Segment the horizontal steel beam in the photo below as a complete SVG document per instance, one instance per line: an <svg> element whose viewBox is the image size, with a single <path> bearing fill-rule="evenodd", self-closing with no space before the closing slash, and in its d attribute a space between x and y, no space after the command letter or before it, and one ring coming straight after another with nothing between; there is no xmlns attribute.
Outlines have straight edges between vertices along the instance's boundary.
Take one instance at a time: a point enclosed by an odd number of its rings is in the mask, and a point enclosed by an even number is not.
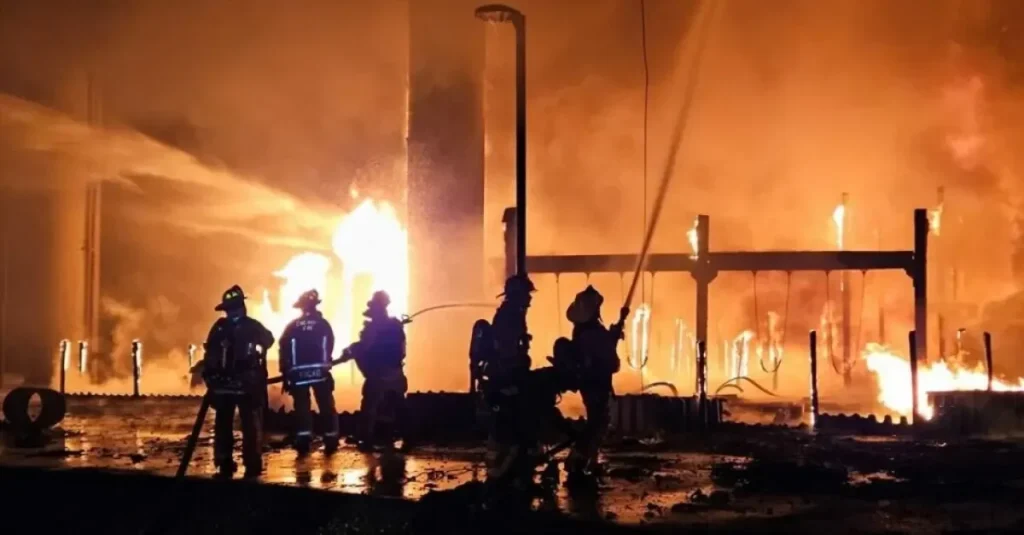
<svg viewBox="0 0 1024 535"><path fill-rule="evenodd" d="M913 251L811 251L807 252L765 251L761 252L714 252L708 254L707 269L712 272L733 271L819 271L909 269L913 266L914 256ZM637 255L567 255L563 256L532 256L528 258L531 273L620 273L633 271L637 261ZM644 271L657 272L694 272L700 263L694 256L682 254L650 254Z"/></svg>

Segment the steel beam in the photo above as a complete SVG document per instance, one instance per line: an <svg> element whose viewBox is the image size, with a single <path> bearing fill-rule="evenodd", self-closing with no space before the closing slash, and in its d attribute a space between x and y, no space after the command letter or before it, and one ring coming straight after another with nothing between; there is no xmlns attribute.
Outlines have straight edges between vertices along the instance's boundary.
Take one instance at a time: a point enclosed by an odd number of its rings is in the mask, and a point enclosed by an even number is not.
<svg viewBox="0 0 1024 535"><path fill-rule="evenodd" d="M764 251L760 252L709 252L706 268L714 272L759 271L817 271L914 270L914 251ZM637 256L628 254L612 255L584 255L530 256L528 260L531 274L594 273L620 273L631 272L636 266ZM698 263L694 256L686 254L650 254L643 270L650 272L694 272Z"/></svg>

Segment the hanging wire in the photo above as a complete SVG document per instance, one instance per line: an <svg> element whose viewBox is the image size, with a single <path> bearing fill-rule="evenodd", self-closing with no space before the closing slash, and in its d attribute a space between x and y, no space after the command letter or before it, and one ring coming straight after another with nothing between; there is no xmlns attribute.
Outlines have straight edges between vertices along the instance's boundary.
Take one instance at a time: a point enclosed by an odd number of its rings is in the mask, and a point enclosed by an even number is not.
<svg viewBox="0 0 1024 535"><path fill-rule="evenodd" d="M763 353L759 356L759 362L763 371L774 374L780 369L783 358L783 353L787 339L788 329L789 309L791 289L791 277L792 273L787 271L787 277L786 296L784 308L783 331L783 338L778 351L776 352L777 358L773 358L773 365L770 369L766 367L764 362ZM769 332L769 339L768 346L769 354L771 354L771 332Z"/></svg>
<svg viewBox="0 0 1024 535"><path fill-rule="evenodd" d="M841 368L836 362L833 335L833 309L830 294L830 271L825 271L826 279L826 306L828 322L828 343L826 347L828 352L829 360L831 366L835 372L840 375L845 375L845 370L847 366L845 360Z"/></svg>
<svg viewBox="0 0 1024 535"><path fill-rule="evenodd" d="M760 320L758 304L757 272L752 270L753 284L754 317L755 333L755 343L759 347L761 342L760 327Z"/></svg>
<svg viewBox="0 0 1024 535"><path fill-rule="evenodd" d="M867 271L862 269L862 283L860 299L860 310L859 314L857 336L854 351L860 351L862 346L861 346L863 327L863 320L865 308L866 282Z"/></svg>
<svg viewBox="0 0 1024 535"><path fill-rule="evenodd" d="M643 167L642 171L643 183L643 199L641 241L643 241L643 234L647 229L648 189L648 131L649 109L649 90L650 90L646 27L646 11L645 0L640 0L641 44L644 77L642 147L642 157ZM641 277L641 288L642 302L645 295L645 282Z"/></svg>

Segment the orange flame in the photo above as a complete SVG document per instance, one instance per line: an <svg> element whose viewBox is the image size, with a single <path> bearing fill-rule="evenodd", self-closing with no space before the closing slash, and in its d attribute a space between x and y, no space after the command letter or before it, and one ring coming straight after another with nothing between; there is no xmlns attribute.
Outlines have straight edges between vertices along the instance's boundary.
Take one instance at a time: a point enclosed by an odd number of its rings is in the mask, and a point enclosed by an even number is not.
<svg viewBox="0 0 1024 535"><path fill-rule="evenodd" d="M887 408L908 417L912 410L912 391L910 365L908 359L879 344L868 344L863 353L867 367L877 378L879 390L878 401ZM984 390L988 387L987 371L980 365L971 369L958 365L952 360L935 362L918 368L918 409L922 417L929 421L934 415L934 407L928 402L928 392ZM1024 391L1024 378L1018 378L1016 384L993 379L992 389L996 391Z"/></svg>
<svg viewBox="0 0 1024 535"><path fill-rule="evenodd" d="M366 199L352 212L341 219L334 232L332 240L334 259L312 252L306 252L295 255L274 275L282 279L276 306L271 303L269 291L264 291L263 299L254 312L254 316L266 325L276 336L280 335L287 323L298 315L292 306L301 293L315 288L324 297L329 287L340 283L341 303L324 302L323 310L334 326L338 347L344 347L351 343L356 321L353 312L356 277L368 278L372 289L388 291L392 301L391 310L393 314L406 313L408 305L408 253L407 234L390 204ZM341 261L341 281L331 279L331 268L334 261Z"/></svg>

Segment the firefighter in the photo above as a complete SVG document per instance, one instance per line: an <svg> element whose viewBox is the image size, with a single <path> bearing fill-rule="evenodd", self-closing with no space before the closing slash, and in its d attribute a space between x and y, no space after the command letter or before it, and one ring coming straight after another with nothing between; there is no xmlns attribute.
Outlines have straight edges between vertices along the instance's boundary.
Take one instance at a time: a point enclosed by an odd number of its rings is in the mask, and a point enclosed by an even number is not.
<svg viewBox="0 0 1024 535"><path fill-rule="evenodd" d="M503 300L496 311L492 322L492 326L496 352L495 361L488 368L494 367L489 372L492 378L496 377L513 378L530 369L531 363L529 353L532 336L528 333L526 316L532 300L532 294L537 290L531 280L524 273L506 279L503 292L500 296Z"/></svg>
<svg viewBox="0 0 1024 535"><path fill-rule="evenodd" d="M238 409L242 426L242 454L246 477L257 477L262 471L262 419L267 400L266 395L267 368L266 353L274 342L274 336L261 323L247 315L244 291L237 284L224 292L221 303L214 310L224 312L225 316L214 323L204 345L203 375L212 399L212 404L216 412L215 423L214 460L220 474L229 477L238 469L232 458L234 412Z"/></svg>
<svg viewBox="0 0 1024 535"><path fill-rule="evenodd" d="M304 292L293 306L301 311L301 316L287 325L282 334L279 346L280 352L279 363L285 389L293 397L296 423L295 450L302 456L309 453L312 439L311 389L316 401L322 421L325 454L330 455L337 451L339 443L338 420L333 397L334 380L330 372L335 337L331 326L316 307L322 302L316 289Z"/></svg>
<svg viewBox="0 0 1024 535"><path fill-rule="evenodd" d="M543 436L546 431L557 431L570 436L576 435L556 406L562 393L569 391L578 391L580 384L580 370L570 341L564 337L555 342L553 356L547 359L552 365L528 371L519 383L519 394L503 407L511 432L498 434L496 449L492 452L488 472L488 481L500 485L510 485L518 490L525 490L533 485L533 477L537 466L546 460L539 452Z"/></svg>
<svg viewBox="0 0 1024 535"><path fill-rule="evenodd" d="M378 444L383 437L385 444L393 444L398 415L408 388L408 383L403 369L406 350L406 340L403 320L389 316L388 310L391 300L385 291L377 291L372 296L363 314L367 319L359 336L359 340L344 350L341 361L354 359L365 380L363 385L360 411L363 416L363 426L360 441L360 448L368 449ZM380 427L386 427L385 432L381 432Z"/></svg>
<svg viewBox="0 0 1024 535"><path fill-rule="evenodd" d="M609 405L613 395L612 376L619 371L620 363L616 350L619 340L623 338L623 327L629 312L627 307L621 308L619 320L609 328L603 324L600 311L604 298L594 287L589 285L579 293L565 313L573 326L572 340L576 354L580 360L581 374L580 390L586 411L586 425L566 464L571 479L596 473L598 452L610 422Z"/></svg>

